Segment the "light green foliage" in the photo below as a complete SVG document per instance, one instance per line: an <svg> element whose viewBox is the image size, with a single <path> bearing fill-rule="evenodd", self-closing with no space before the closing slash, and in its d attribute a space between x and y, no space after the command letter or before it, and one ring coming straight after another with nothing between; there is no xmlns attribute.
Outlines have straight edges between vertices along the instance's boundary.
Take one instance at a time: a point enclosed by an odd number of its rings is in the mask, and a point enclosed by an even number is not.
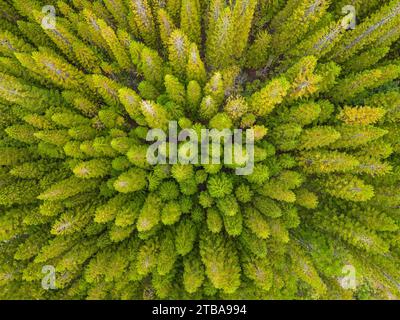
<svg viewBox="0 0 400 320"><path fill-rule="evenodd" d="M232 293L240 286L240 270L238 258L234 248L230 240L226 240L220 235L215 235L204 233L201 240L200 247L200 252L205 268L205 272L207 276L216 288L224 290L227 293Z"/></svg>
<svg viewBox="0 0 400 320"><path fill-rule="evenodd" d="M200 44L201 40L201 15L200 0L182 0L181 3L182 3L180 13L181 17L180 18L180 26L183 32L188 36L189 40L195 43Z"/></svg>
<svg viewBox="0 0 400 320"><path fill-rule="evenodd" d="M154 19L149 2L150 1L144 0L135 0L129 1L130 9L132 10L131 13L134 19L134 23L137 28L140 35L148 46L156 46L157 37L157 33L155 31L155 23Z"/></svg>
<svg viewBox="0 0 400 320"><path fill-rule="evenodd" d="M272 112L275 107L282 102L284 97L287 93L289 89L289 85L288 81L284 78L279 78L271 81L261 90L252 95L250 99L250 111L254 112L258 116L264 116Z"/></svg>
<svg viewBox="0 0 400 320"><path fill-rule="evenodd" d="M146 187L147 183L146 179L145 178L145 173L142 169L134 168L122 174L115 180L114 184L114 188L119 192L124 193L135 192L142 189Z"/></svg>
<svg viewBox="0 0 400 320"><path fill-rule="evenodd" d="M399 221L400 151L400 5L398 0L97 0L49 1L56 8L56 29L43 29L42 0L0 0L0 299L19 299L196 300L242 299L281 300L399 299L400 259ZM221 163L148 162L151 135L162 130L168 140L158 150L164 157L187 153L187 141L174 142L169 121L176 121L179 130L194 129L200 147L202 129L210 129L213 140L224 140L223 129L242 130L242 155L238 141L231 147L210 143L207 158ZM41 285L43 265L55 266L57 290L44 290ZM357 287L350 290L342 287L344 266L355 266ZM351 15L341 11L346 4L356 7L356 27L349 30ZM254 132L254 163L245 143L247 129ZM236 170L248 163L249 175L238 175ZM230 164L223 160L228 153L238 156ZM219 147L219 157L211 151Z"/></svg>
<svg viewBox="0 0 400 320"><path fill-rule="evenodd" d="M248 67L255 68L259 68L263 67L267 64L268 60L268 52L270 48L271 37L267 30L262 32L258 33L256 38L253 43L248 49L246 65Z"/></svg>
<svg viewBox="0 0 400 320"><path fill-rule="evenodd" d="M180 30L174 30L170 36L168 49L169 55L169 60L174 71L178 77L183 78L186 72L186 66L188 59L189 45L189 41L186 35Z"/></svg>

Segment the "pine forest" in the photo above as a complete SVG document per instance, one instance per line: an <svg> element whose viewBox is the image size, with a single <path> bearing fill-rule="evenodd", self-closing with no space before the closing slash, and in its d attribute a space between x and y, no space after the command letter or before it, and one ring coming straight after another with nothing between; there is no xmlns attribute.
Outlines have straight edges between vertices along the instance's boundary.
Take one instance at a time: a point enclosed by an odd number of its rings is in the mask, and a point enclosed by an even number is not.
<svg viewBox="0 0 400 320"><path fill-rule="evenodd" d="M0 300L400 300L400 0L0 0ZM220 132L238 132L243 142L217 146L224 139ZM149 162L149 150L154 150L154 137L164 132L167 140L160 142L153 155L168 161ZM200 148L210 136L213 142L206 148L218 151L200 159ZM249 163L252 171L238 174ZM228 154L235 156L232 162L223 161ZM173 124L180 138L174 141Z"/></svg>

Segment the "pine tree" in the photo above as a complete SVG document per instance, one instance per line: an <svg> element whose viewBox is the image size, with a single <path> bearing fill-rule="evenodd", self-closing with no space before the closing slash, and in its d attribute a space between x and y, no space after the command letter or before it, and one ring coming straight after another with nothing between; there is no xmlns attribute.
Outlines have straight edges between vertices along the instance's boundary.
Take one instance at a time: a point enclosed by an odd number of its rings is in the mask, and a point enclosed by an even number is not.
<svg viewBox="0 0 400 320"><path fill-rule="evenodd" d="M144 0L135 0L129 2L130 7L131 11L134 21L135 25L138 29L140 35L148 46L152 47L156 46L157 39L156 32L156 27L154 19L149 2L150 1Z"/></svg>
<svg viewBox="0 0 400 320"><path fill-rule="evenodd" d="M181 0L180 21L180 26L183 32L188 36L189 40L199 45L201 41L201 17L200 15L201 11L200 4L198 0Z"/></svg>

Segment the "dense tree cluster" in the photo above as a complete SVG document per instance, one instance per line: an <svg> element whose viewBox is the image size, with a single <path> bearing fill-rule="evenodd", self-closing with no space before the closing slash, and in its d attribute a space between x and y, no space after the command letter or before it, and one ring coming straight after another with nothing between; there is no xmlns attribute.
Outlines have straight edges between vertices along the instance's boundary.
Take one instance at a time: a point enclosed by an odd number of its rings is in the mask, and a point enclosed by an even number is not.
<svg viewBox="0 0 400 320"><path fill-rule="evenodd" d="M400 54L400 0L70 0L0 0L0 299L400 299ZM153 128L166 129L173 119L181 129L255 129L255 172L246 176L235 175L236 164L151 164L146 160L148 131ZM41 286L43 265L56 269L56 290L46 290ZM342 285L343 267L352 265L356 271L357 287L349 289ZM42 27L48 13L41 8L53 4L56 13L55 28ZM348 3L355 6L358 22L354 29L348 27L353 17L341 11Z"/></svg>

